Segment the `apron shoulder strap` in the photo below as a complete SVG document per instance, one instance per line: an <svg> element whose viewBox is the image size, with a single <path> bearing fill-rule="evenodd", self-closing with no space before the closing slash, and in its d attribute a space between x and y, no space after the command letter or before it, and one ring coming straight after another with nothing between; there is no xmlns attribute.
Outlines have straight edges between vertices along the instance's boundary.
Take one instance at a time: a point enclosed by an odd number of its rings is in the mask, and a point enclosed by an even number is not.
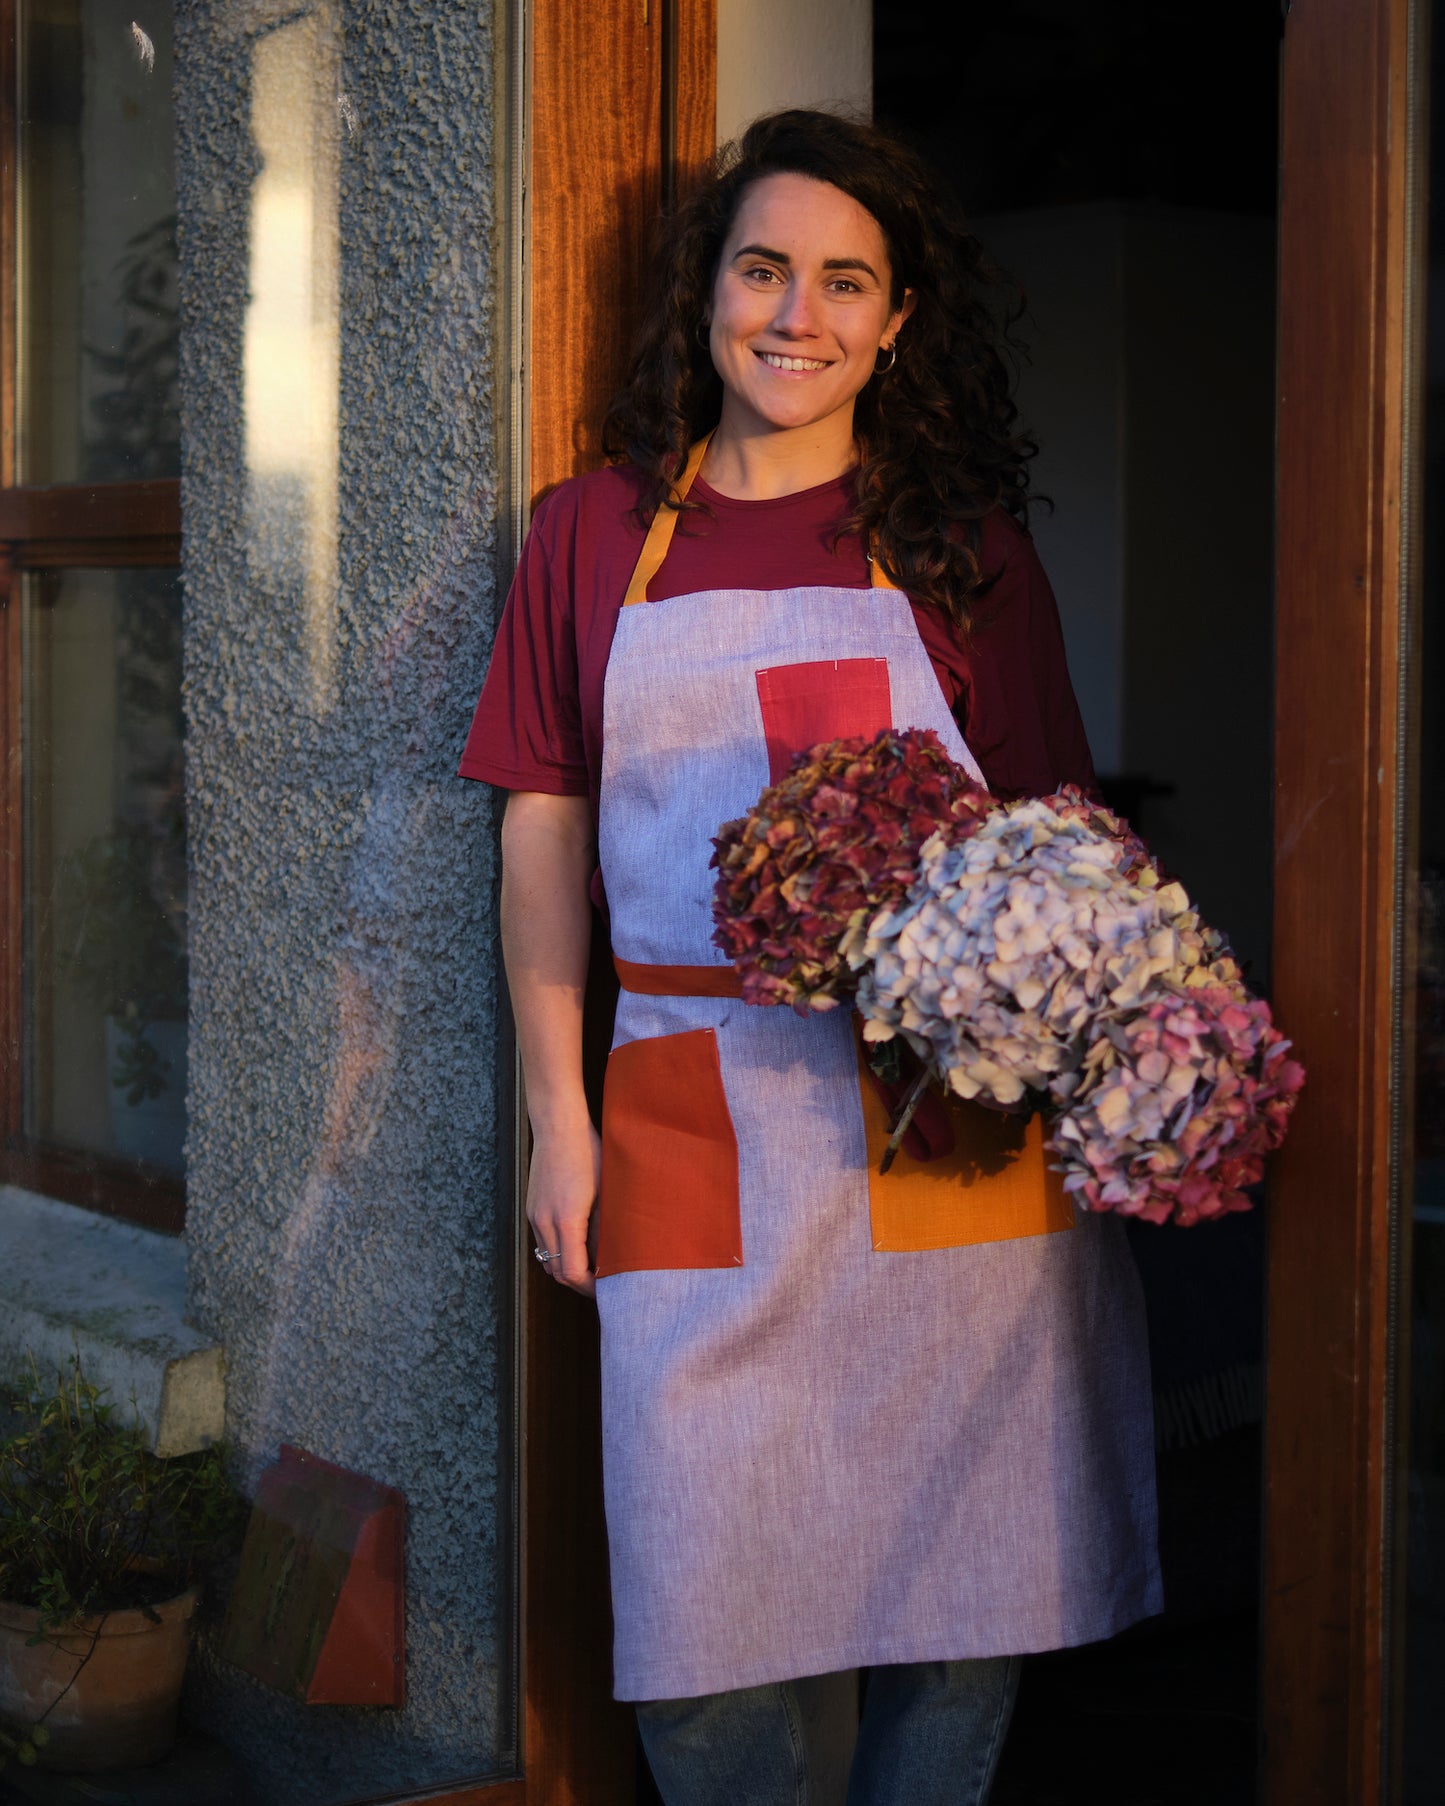
<svg viewBox="0 0 1445 1806"><path fill-rule="evenodd" d="M647 587L660 568L667 554L678 520L678 509L667 506L665 502L660 503L654 515L624 597L623 607L647 602ZM678 502L685 499L698 472L710 438L710 433L699 440L691 449L676 487Z"/></svg>
<svg viewBox="0 0 1445 1806"><path fill-rule="evenodd" d="M624 596L623 607L647 602L647 587L660 569L670 547L679 516L677 509L663 503L658 505ZM699 470L711 436L710 432L701 438L691 449L676 486L678 502L685 499ZM898 588L870 552L869 561L871 587L889 589Z"/></svg>
<svg viewBox="0 0 1445 1806"><path fill-rule="evenodd" d="M876 588L896 590L900 587L891 579L876 558L874 554L870 551L869 558L870 579L872 587Z"/></svg>

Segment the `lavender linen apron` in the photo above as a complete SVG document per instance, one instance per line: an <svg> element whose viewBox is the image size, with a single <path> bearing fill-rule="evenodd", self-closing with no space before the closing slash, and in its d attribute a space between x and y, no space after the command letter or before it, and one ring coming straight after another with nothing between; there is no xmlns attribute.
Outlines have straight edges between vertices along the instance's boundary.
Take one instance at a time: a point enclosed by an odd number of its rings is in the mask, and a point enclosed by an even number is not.
<svg viewBox="0 0 1445 1806"><path fill-rule="evenodd" d="M1155 1544L1152 1414L1141 1296L1119 1223L1088 1214L971 1240L968 1183L948 1174L955 1244L900 1250L877 1236L852 1014L842 1009L806 1018L725 995L731 973L712 944L710 836L749 807L769 780L767 696L781 678L805 730L812 689L828 695L815 739L833 737L855 694L870 732L881 691L892 725L935 729L953 758L977 770L953 722L904 595L890 587L712 591L646 601L677 515L660 510L619 617L605 680L600 846L615 952L627 984L645 967L659 978L621 995L606 1090L597 1295L602 1331L604 1474L615 1625L615 1694L621 1699L689 1696L857 1666L1026 1652L1096 1640L1162 1608ZM710 968L690 985L674 969Z"/></svg>

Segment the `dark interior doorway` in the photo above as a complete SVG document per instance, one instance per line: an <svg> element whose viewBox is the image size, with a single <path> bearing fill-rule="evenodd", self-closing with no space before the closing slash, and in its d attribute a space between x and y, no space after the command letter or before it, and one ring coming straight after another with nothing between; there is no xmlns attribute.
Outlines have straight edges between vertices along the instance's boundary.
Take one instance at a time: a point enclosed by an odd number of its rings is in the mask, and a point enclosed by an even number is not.
<svg viewBox="0 0 1445 1806"><path fill-rule="evenodd" d="M1055 502L1030 522L1058 595L1074 675L1104 789L1233 942L1266 992L1270 938L1275 302L1279 9L1247 0L1182 10L1124 0L1081 8L1069 0L996 0L990 5L894 0L874 10L875 117L916 144L951 181L976 231L1029 295L1019 409L1041 445L1034 484ZM996 1806L1246 1802L1255 1796L1263 1261L1261 1214L1191 1231L1142 1227L1133 1236L1150 1310L1166 1613L1111 1644L1031 1659L995 1795Z"/></svg>

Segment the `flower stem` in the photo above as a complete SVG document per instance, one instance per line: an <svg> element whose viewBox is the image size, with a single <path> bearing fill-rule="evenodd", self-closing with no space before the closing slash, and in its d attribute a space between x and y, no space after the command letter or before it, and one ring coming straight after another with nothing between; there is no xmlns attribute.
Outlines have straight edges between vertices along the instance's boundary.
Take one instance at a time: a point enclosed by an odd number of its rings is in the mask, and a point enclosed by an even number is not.
<svg viewBox="0 0 1445 1806"><path fill-rule="evenodd" d="M908 1093L893 1127L892 1133L881 1160L879 1170L880 1176L888 1173L917 1107L932 1076L930 1071L925 1065L919 1073Z"/></svg>

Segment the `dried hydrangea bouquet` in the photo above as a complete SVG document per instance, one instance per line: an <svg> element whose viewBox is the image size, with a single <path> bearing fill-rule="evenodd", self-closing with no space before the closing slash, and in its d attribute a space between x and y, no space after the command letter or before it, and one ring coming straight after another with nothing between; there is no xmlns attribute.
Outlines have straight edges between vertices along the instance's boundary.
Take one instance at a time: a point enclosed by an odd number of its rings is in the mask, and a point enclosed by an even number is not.
<svg viewBox="0 0 1445 1806"><path fill-rule="evenodd" d="M1249 993L1223 936L1202 924L1181 884L1164 882L1141 841L1116 817L1071 786L1049 798L999 805L949 758L934 733L918 730L827 743L804 754L741 820L725 824L716 840L715 940L738 968L746 1001L820 1010L851 999L862 1016L871 1058L901 1037L924 1064L894 1129L891 1157L924 1084L934 1077L960 1096L1001 1108L1044 1111L1063 1184L1086 1207L1186 1225L1249 1206L1245 1190L1260 1178L1265 1154L1279 1145L1304 1075L1262 1001Z"/></svg>

